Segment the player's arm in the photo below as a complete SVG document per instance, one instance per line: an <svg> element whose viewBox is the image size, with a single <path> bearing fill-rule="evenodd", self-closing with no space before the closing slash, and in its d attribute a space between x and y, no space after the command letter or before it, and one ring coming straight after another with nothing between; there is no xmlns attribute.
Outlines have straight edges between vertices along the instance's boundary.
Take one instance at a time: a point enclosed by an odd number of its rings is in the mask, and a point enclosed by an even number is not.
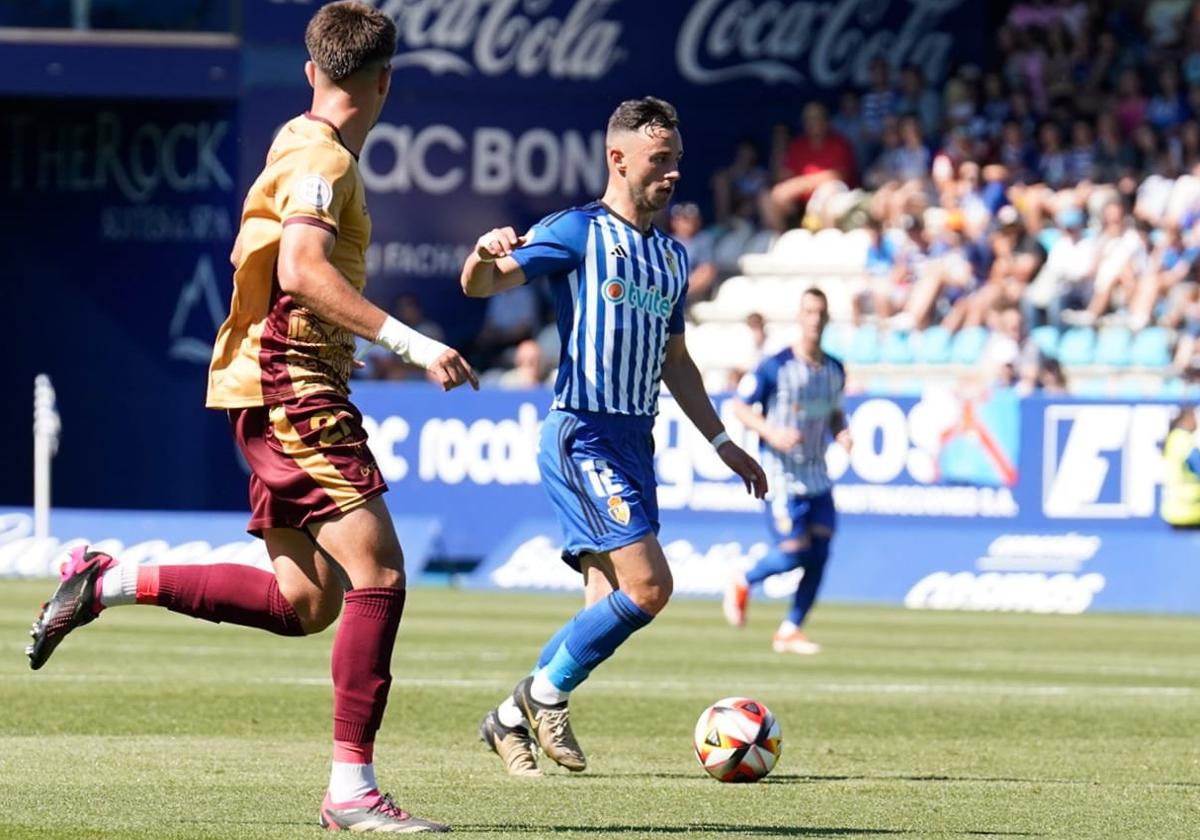
<svg viewBox="0 0 1200 840"><path fill-rule="evenodd" d="M335 235L323 227L309 224L284 224L277 266L279 287L300 305L325 321L365 339L387 347L405 360L428 369L446 391L467 382L477 389L479 382L470 366L456 351L420 334L393 318L362 296L330 261L335 241Z"/></svg>
<svg viewBox="0 0 1200 840"><path fill-rule="evenodd" d="M765 414L758 406L765 405L774 388L775 374L774 362L768 358L754 371L745 375L740 383L732 405L735 416L742 424L757 434L760 440L778 452L786 452L800 445L803 440L803 434L799 428L780 426L770 423Z"/></svg>
<svg viewBox="0 0 1200 840"><path fill-rule="evenodd" d="M465 262L461 279L463 291L470 297L487 297L544 276L552 277L575 269L583 261L588 225L587 217L567 210L548 217L532 227L526 235L518 236L512 227L495 228L479 238L475 251Z"/></svg>
<svg viewBox="0 0 1200 840"><path fill-rule="evenodd" d="M525 238L518 236L512 227L504 227L491 230L477 240L475 252L469 255L464 265L460 281L465 294L470 297L488 297L524 284L527 279L522 267L512 256L513 251L525 243Z"/></svg>
<svg viewBox="0 0 1200 840"><path fill-rule="evenodd" d="M835 441L847 451L851 450L853 441L844 410L840 409L835 409L830 416L830 429Z"/></svg>
<svg viewBox="0 0 1200 840"><path fill-rule="evenodd" d="M730 469L742 479L748 491L758 498L763 498L767 491L767 478L758 462L729 439L704 387L702 376L687 350L683 332L678 332L669 336L662 371L662 380L688 419L715 447L718 454Z"/></svg>

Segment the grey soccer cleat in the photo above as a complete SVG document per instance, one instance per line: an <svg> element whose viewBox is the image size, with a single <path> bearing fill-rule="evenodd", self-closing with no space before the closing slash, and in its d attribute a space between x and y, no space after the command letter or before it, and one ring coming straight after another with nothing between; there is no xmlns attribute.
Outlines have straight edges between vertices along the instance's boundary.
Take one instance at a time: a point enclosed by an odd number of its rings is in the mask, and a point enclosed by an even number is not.
<svg viewBox="0 0 1200 840"><path fill-rule="evenodd" d="M45 602L30 631L33 642L26 649L31 668L36 670L42 667L65 636L75 629L95 620L102 608L96 595L96 590L101 573L117 564L113 558L101 552L89 552L82 546L70 552L69 558L60 573L61 582L49 601Z"/></svg>
<svg viewBox="0 0 1200 840"><path fill-rule="evenodd" d="M451 831L449 826L412 816L397 805L389 794L375 794L361 799L343 803L333 803L327 793L321 807L319 821L322 827L331 831L349 831L359 833L371 832L384 833L443 833Z"/></svg>
<svg viewBox="0 0 1200 840"><path fill-rule="evenodd" d="M480 739L501 758L509 775L535 778L543 775L536 762L533 739L525 726L507 727L500 722L497 711L493 709L486 714L481 722L479 729Z"/></svg>
<svg viewBox="0 0 1200 840"><path fill-rule="evenodd" d="M525 716L529 728L545 754L560 765L571 771L578 772L586 769L586 758L571 729L566 701L554 705L538 703L531 695L532 675L518 683L514 689L513 696L515 703Z"/></svg>

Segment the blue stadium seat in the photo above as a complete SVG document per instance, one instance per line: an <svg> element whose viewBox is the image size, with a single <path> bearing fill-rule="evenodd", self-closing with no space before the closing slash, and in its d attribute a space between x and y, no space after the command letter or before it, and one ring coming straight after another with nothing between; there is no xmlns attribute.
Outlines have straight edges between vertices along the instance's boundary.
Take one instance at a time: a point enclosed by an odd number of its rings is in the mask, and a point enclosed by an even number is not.
<svg viewBox="0 0 1200 840"><path fill-rule="evenodd" d="M822 336L821 345L823 352L841 360L845 360L850 343L850 338L854 328L850 324L840 323L832 323L827 325Z"/></svg>
<svg viewBox="0 0 1200 840"><path fill-rule="evenodd" d="M1075 395L1088 398L1105 398L1110 396L1109 389L1109 382L1106 378L1093 377L1086 378L1074 384L1072 391Z"/></svg>
<svg viewBox="0 0 1200 840"><path fill-rule="evenodd" d="M952 342L950 355L951 361L957 364L968 365L975 364L980 358L988 339L988 331L982 327L969 327L961 330L955 335Z"/></svg>
<svg viewBox="0 0 1200 840"><path fill-rule="evenodd" d="M1057 359L1059 339L1059 329L1053 325L1044 325L1034 328L1030 333L1030 338L1044 356Z"/></svg>
<svg viewBox="0 0 1200 840"><path fill-rule="evenodd" d="M950 353L951 335L947 330L939 326L932 326L911 337L910 344L915 348L915 361L924 364L943 364L949 361Z"/></svg>
<svg viewBox="0 0 1200 840"><path fill-rule="evenodd" d="M1164 381L1159 391L1158 396L1165 399L1177 399L1182 397L1185 392L1185 381L1177 376Z"/></svg>
<svg viewBox="0 0 1200 840"><path fill-rule="evenodd" d="M1137 379L1125 379L1119 382L1116 391L1116 396L1123 399L1138 400L1154 396L1153 389L1147 382Z"/></svg>
<svg viewBox="0 0 1200 840"><path fill-rule="evenodd" d="M1100 330L1096 338L1095 354L1095 363L1115 367L1127 367L1131 362L1131 356L1132 334L1126 327L1105 327Z"/></svg>
<svg viewBox="0 0 1200 840"><path fill-rule="evenodd" d="M1095 349L1096 339L1095 331L1088 327L1075 327L1064 332L1059 344L1059 361L1065 366L1092 364Z"/></svg>
<svg viewBox="0 0 1200 840"><path fill-rule="evenodd" d="M1163 327L1151 326L1142 330L1134 337L1131 352L1132 364L1140 366L1155 367L1165 367L1171 363L1171 357L1169 345L1170 338L1167 330Z"/></svg>
<svg viewBox="0 0 1200 840"><path fill-rule="evenodd" d="M906 331L890 331L884 336L880 353L880 361L887 364L900 365L911 364L915 358L910 342L910 334Z"/></svg>
<svg viewBox="0 0 1200 840"><path fill-rule="evenodd" d="M864 325L856 329L847 348L846 361L852 364L876 364L879 360L879 342L877 329L873 326Z"/></svg>

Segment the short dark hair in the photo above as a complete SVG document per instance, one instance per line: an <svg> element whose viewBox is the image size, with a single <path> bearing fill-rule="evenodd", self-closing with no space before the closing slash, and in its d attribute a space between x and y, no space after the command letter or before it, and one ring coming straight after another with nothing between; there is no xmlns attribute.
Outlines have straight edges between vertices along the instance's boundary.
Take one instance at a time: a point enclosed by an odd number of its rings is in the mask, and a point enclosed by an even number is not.
<svg viewBox="0 0 1200 840"><path fill-rule="evenodd" d="M646 126L659 128L670 131L679 127L679 116L674 106L664 100L649 95L640 99L626 100L619 104L608 120L607 131L610 135L619 131L636 131Z"/></svg>
<svg viewBox="0 0 1200 840"><path fill-rule="evenodd" d="M342 0L321 7L309 22L305 35L305 43L311 59L331 81L341 81L374 64L387 62L396 51L397 32L395 24L389 16L370 6L356 0Z"/></svg>
<svg viewBox="0 0 1200 840"><path fill-rule="evenodd" d="M821 300L825 310L827 313L829 307L827 295L820 288L813 286L805 289L802 293L802 298L805 296L812 296Z"/></svg>

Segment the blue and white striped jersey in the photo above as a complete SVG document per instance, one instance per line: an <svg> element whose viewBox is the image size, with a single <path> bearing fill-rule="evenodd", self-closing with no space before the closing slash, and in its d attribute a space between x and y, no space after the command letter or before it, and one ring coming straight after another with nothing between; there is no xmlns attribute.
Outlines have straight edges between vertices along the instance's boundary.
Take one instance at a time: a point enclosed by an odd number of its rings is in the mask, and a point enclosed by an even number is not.
<svg viewBox="0 0 1200 840"><path fill-rule="evenodd" d="M646 235L599 202L549 215L530 230L526 243L512 254L529 280L548 275L555 300L558 330L562 345L553 407L620 415L655 416L668 337L684 332L683 308L686 296L688 269L685 248L655 227Z"/></svg>
<svg viewBox="0 0 1200 840"><path fill-rule="evenodd" d="M739 386L738 397L747 403L762 405L766 420L772 425L796 428L803 434L801 444L787 452L780 452L763 443L761 448L763 465L771 487L785 489L789 495L814 496L825 492L833 486L827 471L825 455L831 438L830 419L833 412L842 410L845 373L842 362L825 354L819 364L811 365L788 348L763 360L754 372L746 375Z"/></svg>

